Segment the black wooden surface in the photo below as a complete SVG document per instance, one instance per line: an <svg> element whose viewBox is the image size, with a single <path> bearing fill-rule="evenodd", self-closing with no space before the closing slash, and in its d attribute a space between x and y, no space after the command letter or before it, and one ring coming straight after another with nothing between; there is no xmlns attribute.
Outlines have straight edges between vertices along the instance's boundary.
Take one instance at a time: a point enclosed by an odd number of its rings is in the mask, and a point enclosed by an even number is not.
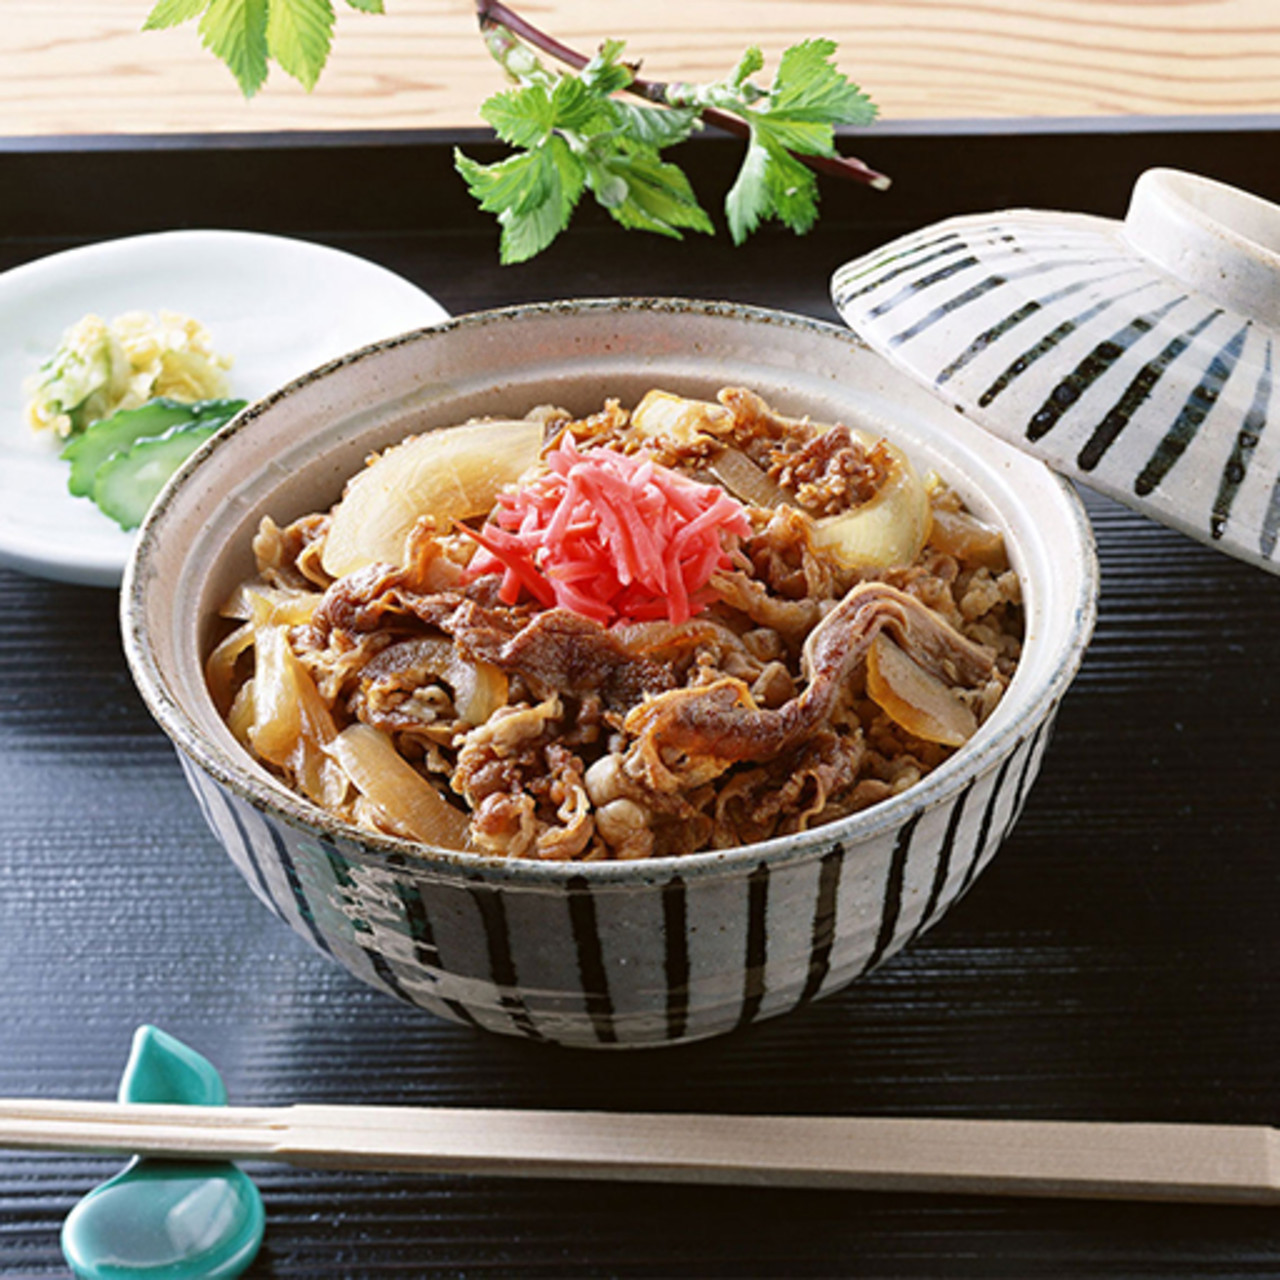
<svg viewBox="0 0 1280 1280"><path fill-rule="evenodd" d="M1104 574L1100 625L1020 824L990 870L939 927L870 978L798 1015L699 1046L629 1055L572 1053L490 1037L433 1020L358 984L268 916L202 825L170 747L136 697L121 654L113 594L0 572L0 1095L112 1097L136 1025L155 1022L212 1058L237 1103L346 1102L1270 1123L1280 1115L1280 879L1276 871L1280 581L1199 547L1103 499L1090 498ZM309 236L375 258L424 285L451 311L561 296L655 293L737 299L830 317L826 278L846 257L957 206L1043 203L1120 215L1131 178L1156 161L1209 171L1275 197L1274 130L969 139L888 136L862 154L900 177L898 193L828 192L828 218L804 241L773 233L736 252L723 239L678 245L616 232L593 217L544 258L518 270L497 267L492 229L457 201L439 145L419 140L256 146L0 147L0 269L96 236L182 225L252 226ZM265 1196L269 1227L254 1277L841 1276L1280 1276L1280 1217L1273 1210L342 1174L250 1166ZM63 1276L56 1232L72 1204L119 1161L0 1152L0 1275ZM725 162L710 146L692 156L709 182ZM344 155L359 169L359 183L326 176ZM1103 157L1102 187L1080 180ZM984 166L993 199L980 203Z"/></svg>

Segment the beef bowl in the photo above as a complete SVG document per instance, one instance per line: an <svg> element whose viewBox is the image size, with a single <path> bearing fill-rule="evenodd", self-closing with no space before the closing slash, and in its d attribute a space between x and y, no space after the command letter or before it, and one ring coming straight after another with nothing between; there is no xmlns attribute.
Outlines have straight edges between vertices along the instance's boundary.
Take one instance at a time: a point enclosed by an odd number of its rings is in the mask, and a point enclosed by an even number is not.
<svg viewBox="0 0 1280 1280"><path fill-rule="evenodd" d="M202 813L255 894L306 941L376 988L445 1018L501 1033L581 1048L651 1046L703 1039L785 1013L847 986L932 926L970 886L1012 828L1040 766L1057 706L1077 670L1094 623L1098 576L1090 529L1076 494L1052 472L943 407L842 329L803 317L725 304L616 298L540 305L469 315L362 349L311 373L251 407L203 447L166 488L144 524L122 591L123 636L133 675L150 710L173 742ZM911 748L932 765L907 773L876 755L882 775L831 807L840 760L863 759L879 729L824 730L808 783L790 777L795 722L812 713L821 671L828 711L872 696L873 662L832 670L818 640L867 607L860 643L906 634L912 582L860 584L845 599L814 606L792 582L781 610L821 619L804 644L801 678L771 658L767 626L626 619L630 628L678 649L689 625L720 637L722 661L688 657L681 689L641 688L633 715L652 728L672 698L689 700L698 749L654 739L649 766L668 781L641 847L608 844L602 797L578 756L624 740L619 718L586 732L585 705L600 709L604 648L593 648L560 678L507 665L499 675L514 717L573 702L575 735L556 756L572 773L559 792L529 781L541 804L596 799L595 822L563 857L564 830L533 822L519 847L499 816L471 843L415 839L356 787L337 808L320 806L254 735L254 725L210 687L211 656L250 612L226 606L271 561L265 595L286 588L303 555L281 567L282 545L307 543L305 514L329 512L371 454L476 419L520 420L541 405L543 429L609 430L609 401L632 407L658 388L677 437L693 402L706 422L727 423L723 388L747 389L781 423L854 425L865 440L883 432L930 488L1000 540L1018 617L1017 660L952 749ZM395 627L443 616L403 586L372 611ZM409 764L413 786L457 744L433 721ZM475 658L477 645L501 668L513 645L460 634L455 613L440 633ZM903 650L889 643L879 658L880 693L899 687ZM358 721L373 703L337 678L342 714ZM741 746L743 724L779 726L788 732L761 747ZM341 613L320 567L306 590L327 601L311 617ZM680 445L691 469L710 465L696 429ZM782 802L804 784L818 825ZM945 646L935 668L953 679L964 660ZM336 753L333 724L319 736L321 769ZM363 633L338 645L329 631L330 655L375 643ZM391 570L377 564L353 571L365 586ZM910 680L938 681L908 661ZM690 612L709 595L693 583ZM456 525L430 537L471 537ZM580 598L605 598L599 579ZM605 625L569 620L575 634ZM750 826L737 825L749 792ZM959 691L972 707L986 695Z"/></svg>

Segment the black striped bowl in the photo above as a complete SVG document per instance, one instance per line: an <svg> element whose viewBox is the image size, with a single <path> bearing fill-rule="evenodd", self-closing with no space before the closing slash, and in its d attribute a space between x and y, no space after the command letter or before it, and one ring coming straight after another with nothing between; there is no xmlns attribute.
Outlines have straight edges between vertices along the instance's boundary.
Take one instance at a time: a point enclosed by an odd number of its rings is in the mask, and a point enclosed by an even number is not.
<svg viewBox="0 0 1280 1280"><path fill-rule="evenodd" d="M259 899L302 937L374 987L445 1017L500 1033L577 1046L644 1046L706 1038L793 1009L855 980L935 922L974 881L1015 821L1044 754L1053 714L1079 663L1093 624L1097 582L1091 534L1075 494L1048 469L951 415L844 330L803 318L734 306L662 300L603 300L528 307L465 317L364 349L303 378L249 410L205 446L166 490L144 526L122 592L123 631L133 674L152 712L174 741L202 813ZM208 698L201 672L217 605L251 566L249 539L263 513L280 520L330 504L368 452L406 434L482 414L515 414L549 401L585 413L612 395L631 402L652 385L707 396L726 383L753 386L782 409L830 420L885 422L921 465L943 472L977 511L1005 527L1024 586L1028 631L1024 659L1001 706L970 744L915 788L862 814L811 832L746 848L648 862L573 864L498 859L432 850L339 824L278 784L239 749Z"/></svg>
<svg viewBox="0 0 1280 1280"><path fill-rule="evenodd" d="M1124 222L1083 215L1019 210L951 219L909 235L840 268L831 286L837 310L858 335L954 408L1054 467L1196 538L1274 572L1280 572L1280 429L1276 429L1275 346L1280 330L1280 207L1204 178L1169 170L1151 170L1139 178Z"/></svg>

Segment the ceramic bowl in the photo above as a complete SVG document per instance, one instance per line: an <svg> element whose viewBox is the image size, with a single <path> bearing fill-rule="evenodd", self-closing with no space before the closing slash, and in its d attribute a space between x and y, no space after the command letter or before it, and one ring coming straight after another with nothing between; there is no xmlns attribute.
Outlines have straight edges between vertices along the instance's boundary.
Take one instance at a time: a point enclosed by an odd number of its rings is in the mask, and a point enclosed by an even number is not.
<svg viewBox="0 0 1280 1280"><path fill-rule="evenodd" d="M1274 428L1275 339L1280 331L1280 208L1218 182L1173 170L1150 170L1137 181L1124 222L1084 215L1019 210L950 219L903 238L842 267L833 278L833 300L849 326L897 366L987 429L1090 485L1196 538L1274 572L1280 572L1280 431Z"/></svg>
<svg viewBox="0 0 1280 1280"><path fill-rule="evenodd" d="M574 1046L639 1046L697 1040L783 1013L848 985L937 921L987 864L1016 819L1042 759L1055 710L1078 666L1094 620L1097 579L1091 533L1075 493L1045 467L952 415L845 331L810 319L734 306L658 300L603 300L527 307L468 316L357 351L254 405L203 449L165 491L143 528L122 593L123 632L133 674L150 709L173 740L204 816L253 890L282 921L369 984L439 1015L497 1032ZM886 426L922 466L944 474L976 512L1004 527L1025 592L1026 654L998 710L965 748L912 789L863 813L800 835L736 849L639 862L566 864L442 852L374 835L332 820L263 772L235 743L209 698L201 673L218 603L252 568L250 537L264 513L280 521L329 505L369 452L411 433L485 414L515 415L548 401L585 414L613 395L633 404L652 385L704 397L731 383L753 387L783 411Z"/></svg>

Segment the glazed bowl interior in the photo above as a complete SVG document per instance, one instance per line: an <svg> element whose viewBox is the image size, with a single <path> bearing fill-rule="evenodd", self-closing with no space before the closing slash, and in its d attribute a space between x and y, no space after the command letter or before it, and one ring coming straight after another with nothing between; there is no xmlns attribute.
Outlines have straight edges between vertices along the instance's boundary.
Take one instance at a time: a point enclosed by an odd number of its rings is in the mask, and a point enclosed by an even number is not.
<svg viewBox="0 0 1280 1280"><path fill-rule="evenodd" d="M652 386L709 399L723 386L748 386L784 413L881 429L909 452L919 468L942 474L976 514L1003 527L1024 592L1026 640L1022 662L1001 704L970 744L910 791L836 824L853 835L888 829L913 808L931 804L1050 711L1074 675L1092 627L1097 587L1092 538L1079 500L1045 465L1019 454L944 407L842 329L804 318L728 305L658 300L601 300L517 308L468 316L369 347L314 372L253 406L192 458L152 510L127 573L122 600L125 643L136 680L153 713L189 760L251 804L294 825L335 834L373 855L407 853L441 867L501 861L431 850L345 827L282 786L239 748L212 703L201 673L223 599L253 571L251 540L264 514L281 523L331 505L370 452L411 434L482 416L521 416L536 405L552 403L585 415L613 397L632 405ZM638 864L591 863L572 868L596 878L643 878L647 868ZM567 874L564 864L531 862L503 868L501 875L550 879ZM784 858L808 842L788 836L768 843ZM682 858L682 863L733 860L733 850Z"/></svg>

